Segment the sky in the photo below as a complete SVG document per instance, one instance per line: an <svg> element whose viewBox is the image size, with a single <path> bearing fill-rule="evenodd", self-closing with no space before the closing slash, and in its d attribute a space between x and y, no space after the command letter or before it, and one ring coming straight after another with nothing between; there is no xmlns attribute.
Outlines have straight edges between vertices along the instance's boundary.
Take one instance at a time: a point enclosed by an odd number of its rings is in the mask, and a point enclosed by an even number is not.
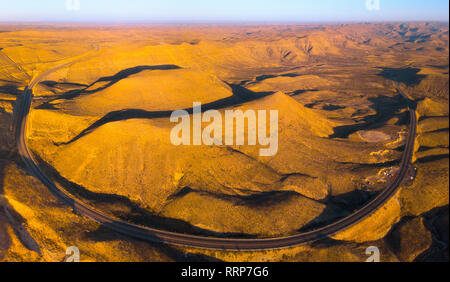
<svg viewBox="0 0 450 282"><path fill-rule="evenodd" d="M386 21L449 21L449 0L443 0L224 0L220 1L216 0L0 0L0 22L74 22L97 23L101 22L110 23L210 23L237 22L241 23L252 22L268 23L273 22L323 22Z"/></svg>

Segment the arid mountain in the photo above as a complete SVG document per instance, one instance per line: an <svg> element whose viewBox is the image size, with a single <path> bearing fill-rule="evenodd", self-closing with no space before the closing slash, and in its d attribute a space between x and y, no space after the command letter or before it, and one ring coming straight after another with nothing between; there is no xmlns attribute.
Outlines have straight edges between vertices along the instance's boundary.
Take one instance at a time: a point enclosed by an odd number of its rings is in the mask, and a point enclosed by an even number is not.
<svg viewBox="0 0 450 282"><path fill-rule="evenodd" d="M0 43L0 261L61 261L68 246L79 246L84 261L171 261L190 260L261 261L365 261L367 246L379 246L384 261L448 260L448 221L449 65L448 24L430 23L379 23L375 24L303 25L194 25L105 27L75 26L1 26ZM414 159L417 175L413 181L405 182L397 194L368 218L328 239L298 247L281 250L248 252L212 251L142 242L118 234L75 214L56 199L25 167L17 153L14 131L22 93L32 80L48 71L33 89L34 98L28 120L27 143L40 167L67 192L107 215L133 223L181 233L232 238L264 238L290 235L324 226L356 211L385 189L398 169L409 126L407 103L394 89L399 87L416 103L419 120ZM216 110L222 115L231 110L278 110L278 150L274 156L260 156L261 145L174 146L170 138L174 123L169 121L173 110L186 110L192 119L193 102L201 102L204 110ZM246 135L248 127L236 130Z"/></svg>

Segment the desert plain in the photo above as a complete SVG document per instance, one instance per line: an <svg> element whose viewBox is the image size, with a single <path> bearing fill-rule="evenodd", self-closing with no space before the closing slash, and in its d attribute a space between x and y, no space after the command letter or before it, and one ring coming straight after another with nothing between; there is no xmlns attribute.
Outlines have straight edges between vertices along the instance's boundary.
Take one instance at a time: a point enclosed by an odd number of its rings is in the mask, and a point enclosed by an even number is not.
<svg viewBox="0 0 450 282"><path fill-rule="evenodd" d="M0 25L0 261L63 261L68 246L78 246L84 261L366 261L368 246L379 247L382 261L448 261L449 141L448 101L449 97L448 23L361 23L353 24L270 25L79 25ZM405 101L395 89L401 89L417 104L418 126L413 158L417 173L415 179L405 183L387 203L363 221L326 239L295 247L278 250L245 251L209 250L147 242L116 233L76 213L55 198L42 183L29 172L18 154L16 142L16 125L21 97L32 80L46 74L35 86L26 135L28 146L44 172L69 194L112 217L136 224L179 233L226 238L269 238L287 236L320 228L357 211L386 188L399 166L409 128L409 113ZM195 101L223 113L227 110L278 110L278 153L273 156L259 156L260 145L174 146L170 141L172 111L191 108Z"/></svg>

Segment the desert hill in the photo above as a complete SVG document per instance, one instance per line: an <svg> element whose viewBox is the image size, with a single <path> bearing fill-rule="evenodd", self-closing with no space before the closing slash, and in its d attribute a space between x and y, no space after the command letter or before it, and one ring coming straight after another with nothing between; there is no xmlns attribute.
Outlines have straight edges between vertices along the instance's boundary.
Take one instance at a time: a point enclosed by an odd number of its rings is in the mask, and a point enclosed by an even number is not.
<svg viewBox="0 0 450 282"><path fill-rule="evenodd" d="M0 35L0 261L61 261L68 245L79 245L85 261L178 261L182 260L271 261L366 261L365 246L379 246L385 261L448 260L448 186L448 23L375 23L369 24L262 25L211 25L110 26L98 28L91 26L3 26ZM409 119L405 102L393 89L400 86L416 103L419 120L414 164L418 169L416 180L407 184L382 208L364 221L324 241L285 250L240 253L200 250L140 242L117 234L77 215L57 201L44 186L26 172L15 149L13 126L18 110L16 100L32 78L59 65L65 66L49 74L32 90L35 96L29 117L27 143L43 170L67 192L107 214L130 222L182 233L239 238L281 236L317 228L355 211L384 189L398 166L405 142ZM169 141L173 125L168 119L173 110L186 109L191 113L193 102L201 102L206 109L217 109L222 115L228 110L279 110L278 154L270 157L259 156L260 145L175 146Z"/></svg>

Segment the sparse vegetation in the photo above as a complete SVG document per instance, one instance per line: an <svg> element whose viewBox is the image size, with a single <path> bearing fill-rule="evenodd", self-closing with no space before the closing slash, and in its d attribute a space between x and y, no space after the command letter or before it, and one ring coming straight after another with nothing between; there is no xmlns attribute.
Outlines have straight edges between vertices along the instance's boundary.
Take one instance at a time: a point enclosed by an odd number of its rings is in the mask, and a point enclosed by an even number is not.
<svg viewBox="0 0 450 282"><path fill-rule="evenodd" d="M412 261L426 256L429 260L442 256L442 252L430 252L449 220L430 220L434 210L448 207L448 24L379 24L277 26L195 26L188 32L170 27L118 27L96 30L86 27L73 27L69 29L16 27L10 32L0 33L0 261L58 261L63 259L66 246L78 245L85 261L163 261L186 260L267 261L364 261L366 257L360 244L380 246L387 261ZM417 102L417 112L420 117L415 157L418 173L414 182L404 184L400 192L381 209L362 222L326 240L293 249L240 253L171 247L137 241L114 233L73 213L61 204L35 179L26 173L15 148L14 121L17 114L16 100L33 77L82 54L90 55L50 74L36 86L27 136L29 146L45 171L68 192L111 216L135 223L178 232L209 236L262 237L283 236L324 225L355 211L380 191L392 175L379 176L384 171L394 171L400 160L409 119L404 100L391 89L398 85ZM190 108L194 101L223 112L228 109L275 109L279 111L279 151L275 157L259 157L259 146L173 146L170 142L170 114L173 110Z"/></svg>

